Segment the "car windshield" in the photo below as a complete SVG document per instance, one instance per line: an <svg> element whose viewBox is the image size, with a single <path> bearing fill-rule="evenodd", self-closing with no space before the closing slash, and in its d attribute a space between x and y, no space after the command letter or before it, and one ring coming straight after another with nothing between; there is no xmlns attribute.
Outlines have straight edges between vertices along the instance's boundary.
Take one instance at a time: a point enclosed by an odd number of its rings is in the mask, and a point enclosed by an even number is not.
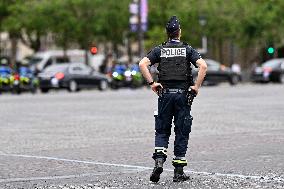
<svg viewBox="0 0 284 189"><path fill-rule="evenodd" d="M66 63L70 62L69 58L67 57L56 57L56 63Z"/></svg>
<svg viewBox="0 0 284 189"><path fill-rule="evenodd" d="M55 72L63 72L67 69L68 65L53 65L55 66L50 66L45 69L44 72L52 73Z"/></svg>
<svg viewBox="0 0 284 189"><path fill-rule="evenodd" d="M279 64L280 66L280 63L284 60L280 59L272 59L274 60L270 60L266 62L261 66L265 67L269 67L274 68L278 66Z"/></svg>
<svg viewBox="0 0 284 189"><path fill-rule="evenodd" d="M33 57L29 60L29 64L36 64L42 61L44 59L37 57Z"/></svg>

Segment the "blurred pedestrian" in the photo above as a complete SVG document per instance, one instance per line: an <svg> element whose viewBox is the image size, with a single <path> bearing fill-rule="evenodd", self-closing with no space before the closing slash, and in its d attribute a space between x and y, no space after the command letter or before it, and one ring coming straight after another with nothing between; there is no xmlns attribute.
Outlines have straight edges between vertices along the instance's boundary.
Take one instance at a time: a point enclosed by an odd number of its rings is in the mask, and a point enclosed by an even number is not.
<svg viewBox="0 0 284 189"><path fill-rule="evenodd" d="M166 160L167 156L167 151L172 124L172 118L174 117L175 128L174 157L171 164L175 167L173 181L176 182L187 181L190 178L183 172L183 167L187 165L187 161L185 157L187 149L189 134L191 132L192 116L190 115L191 105L188 101L190 95L189 90L193 91L197 94L206 74L207 65L198 52L186 43L180 41L181 33L180 24L176 16L172 16L166 25L166 29L168 40L162 44L154 48L140 61L139 65L142 73L154 92L159 95L158 102L158 111L156 116L155 114L155 150L153 154L153 158L155 161L155 166L149 180L153 182L158 182L163 169L163 164ZM159 63L158 68L159 73L157 82L154 81L147 67L156 64L154 63ZM191 71L191 64L199 68L198 76L196 82L194 83Z"/></svg>
<svg viewBox="0 0 284 189"><path fill-rule="evenodd" d="M109 74L111 72L114 65L114 59L112 54L110 52L105 58L99 68L99 72L103 73L104 74Z"/></svg>
<svg viewBox="0 0 284 189"><path fill-rule="evenodd" d="M241 74L241 66L239 64L235 63L233 64L232 64L231 68L232 72L239 74Z"/></svg>
<svg viewBox="0 0 284 189"><path fill-rule="evenodd" d="M1 57L0 60L0 75L11 75L12 73L12 68L11 70L9 63L10 65L9 59L5 57Z"/></svg>

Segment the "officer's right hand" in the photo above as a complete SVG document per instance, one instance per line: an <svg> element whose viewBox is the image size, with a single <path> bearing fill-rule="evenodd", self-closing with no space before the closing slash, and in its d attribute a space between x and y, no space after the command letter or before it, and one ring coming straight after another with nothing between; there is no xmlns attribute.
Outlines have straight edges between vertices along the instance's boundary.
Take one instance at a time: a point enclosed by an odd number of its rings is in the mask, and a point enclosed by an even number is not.
<svg viewBox="0 0 284 189"><path fill-rule="evenodd" d="M190 86L190 88L196 92L196 96L197 95L199 91L199 87L194 85L195 86Z"/></svg>
<svg viewBox="0 0 284 189"><path fill-rule="evenodd" d="M158 96L158 91L161 87L162 88L164 87L159 83L154 82L151 86L151 88Z"/></svg>

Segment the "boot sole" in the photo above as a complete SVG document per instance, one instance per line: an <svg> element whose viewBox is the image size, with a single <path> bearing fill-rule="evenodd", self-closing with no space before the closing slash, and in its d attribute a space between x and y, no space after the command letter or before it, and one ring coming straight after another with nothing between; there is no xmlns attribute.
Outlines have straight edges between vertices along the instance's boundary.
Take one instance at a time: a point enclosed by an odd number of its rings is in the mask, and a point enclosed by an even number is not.
<svg viewBox="0 0 284 189"><path fill-rule="evenodd" d="M157 167L159 168L155 168L157 169L152 173L150 177L150 181L154 182L158 182L160 178L160 174L163 172L163 168L161 167Z"/></svg>
<svg viewBox="0 0 284 189"><path fill-rule="evenodd" d="M181 178L173 178L173 182L182 182L190 180L190 178L185 179Z"/></svg>

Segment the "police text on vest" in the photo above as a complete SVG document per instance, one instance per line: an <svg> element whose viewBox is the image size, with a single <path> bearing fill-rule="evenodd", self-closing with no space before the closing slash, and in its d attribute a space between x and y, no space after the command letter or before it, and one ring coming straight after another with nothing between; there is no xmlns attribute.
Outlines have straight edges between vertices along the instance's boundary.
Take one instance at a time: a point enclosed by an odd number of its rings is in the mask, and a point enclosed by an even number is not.
<svg viewBox="0 0 284 189"><path fill-rule="evenodd" d="M161 57L166 57L164 58L173 57L186 57L186 48L165 48L161 49Z"/></svg>

